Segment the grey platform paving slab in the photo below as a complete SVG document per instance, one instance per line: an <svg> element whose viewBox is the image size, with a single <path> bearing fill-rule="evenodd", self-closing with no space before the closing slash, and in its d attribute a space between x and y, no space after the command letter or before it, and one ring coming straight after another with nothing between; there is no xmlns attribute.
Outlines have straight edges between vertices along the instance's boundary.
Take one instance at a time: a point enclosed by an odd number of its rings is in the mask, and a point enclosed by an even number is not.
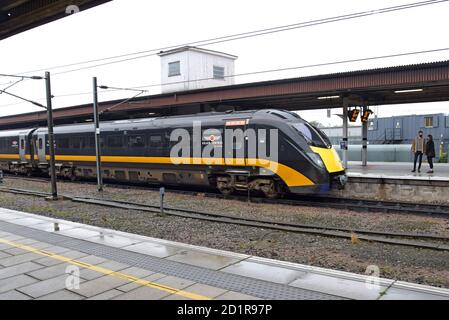
<svg viewBox="0 0 449 320"><path fill-rule="evenodd" d="M33 253L26 253L24 254L18 255L4 258L0 260L0 265L6 267L17 265L22 263L27 262L38 259L43 256Z"/></svg>
<svg viewBox="0 0 449 320"><path fill-rule="evenodd" d="M89 298L86 300L110 300L118 296L123 294L125 292L114 289L107 291L95 296Z"/></svg>
<svg viewBox="0 0 449 320"><path fill-rule="evenodd" d="M149 243L141 243L133 245L124 247L123 249L135 252L153 256L160 258L163 258L171 256L183 250L181 250L181 249L169 246L157 244Z"/></svg>
<svg viewBox="0 0 449 320"><path fill-rule="evenodd" d="M447 181L449 180L449 164L439 163L435 164L435 174L427 174L428 166L427 162L423 162L421 173L416 172L412 174L413 162L369 162L365 168L360 161L349 161L348 166L348 176L359 177L378 177L387 178L410 179L424 180Z"/></svg>
<svg viewBox="0 0 449 320"><path fill-rule="evenodd" d="M141 287L131 291L118 296L113 299L116 300L159 300L164 298L165 297L170 295L170 293L148 287Z"/></svg>
<svg viewBox="0 0 449 320"><path fill-rule="evenodd" d="M80 285L80 289L76 289L70 290L77 294L81 295L88 298L101 294L105 292L116 288L122 285L129 283L128 281L113 277L106 276L100 278L89 281L84 282Z"/></svg>
<svg viewBox="0 0 449 320"><path fill-rule="evenodd" d="M26 295L15 290L13 290L0 294L0 301L9 300L9 301L18 300L31 300L32 298Z"/></svg>
<svg viewBox="0 0 449 320"><path fill-rule="evenodd" d="M52 266L40 268L40 269L35 271L29 272L27 272L27 274L39 280L46 280L54 278L57 276L66 275L68 270L68 269L71 265L67 263L63 263Z"/></svg>
<svg viewBox="0 0 449 320"><path fill-rule="evenodd" d="M32 284L37 282L37 280L29 276L22 274L13 277L0 280L0 293L4 293L24 286Z"/></svg>
<svg viewBox="0 0 449 320"><path fill-rule="evenodd" d="M243 261L222 269L221 271L229 273L241 275L245 276L277 283L282 284L287 284L293 281L298 278L306 275L306 273L301 271L293 270L289 270L285 268L278 267L265 265L258 263L247 261Z"/></svg>
<svg viewBox="0 0 449 320"><path fill-rule="evenodd" d="M0 259L7 258L7 257L11 257L11 254L7 253L6 250L10 250L8 249L4 250L6 251L0 251Z"/></svg>
<svg viewBox="0 0 449 320"><path fill-rule="evenodd" d="M130 266L119 262L113 261L107 261L96 265L99 267L107 269L114 271L120 271L125 269L130 268Z"/></svg>
<svg viewBox="0 0 449 320"><path fill-rule="evenodd" d="M106 234L104 235L97 235L93 237L86 239L89 241L109 246L120 248L133 245L142 242L140 241L134 240L129 238L111 234Z"/></svg>
<svg viewBox="0 0 449 320"><path fill-rule="evenodd" d="M42 223L42 219L32 218L22 218L20 219L15 219L14 222L16 224L26 226L36 225Z"/></svg>
<svg viewBox="0 0 449 320"><path fill-rule="evenodd" d="M350 299L374 300L379 298L380 296L394 281L382 281L378 286L368 282L351 279L337 278L329 275L313 274L307 273L300 278L290 283L289 285L320 292L324 292L338 295Z"/></svg>
<svg viewBox="0 0 449 320"><path fill-rule="evenodd" d="M234 258L201 252L189 251L183 251L171 256L166 259L173 261L176 261L192 265L204 267L216 270L218 270L240 261L241 259Z"/></svg>
<svg viewBox="0 0 449 320"><path fill-rule="evenodd" d="M75 293L64 289L41 297L36 300L59 300L63 301L70 300L82 300L85 298Z"/></svg>
<svg viewBox="0 0 449 320"><path fill-rule="evenodd" d="M99 235L101 233L98 231L89 229L79 228L73 228L66 230L62 230L57 233L64 235L79 239L83 239L92 238Z"/></svg>
<svg viewBox="0 0 449 320"><path fill-rule="evenodd" d="M50 232L55 232L55 224L51 222L50 222L39 223L41 224L30 225L29 227L35 229ZM63 223L58 223L58 228L60 231L64 231L75 228L75 226L70 225Z"/></svg>
<svg viewBox="0 0 449 320"><path fill-rule="evenodd" d="M198 283L196 283L191 286L185 288L185 291L205 296L212 298L215 298L227 292L226 290L211 286Z"/></svg>
<svg viewBox="0 0 449 320"><path fill-rule="evenodd" d="M134 282L133 282L117 287L117 289L123 292L127 292L131 291L140 287L142 287L143 286ZM166 275L158 273L154 273L146 277L141 278L146 281L150 281L152 282L160 279L166 277Z"/></svg>
<svg viewBox="0 0 449 320"><path fill-rule="evenodd" d="M154 281L156 283L161 284L167 286L171 288L179 289L180 290L195 284L195 282L177 277L171 276L167 276Z"/></svg>
<svg viewBox="0 0 449 320"><path fill-rule="evenodd" d="M67 274L65 274L60 276L46 280L37 282L33 284L27 286L23 286L16 289L19 291L34 298L38 298L49 294L55 292L65 289L66 287ZM80 279L81 284L82 283L83 279Z"/></svg>
<svg viewBox="0 0 449 320"><path fill-rule="evenodd" d="M43 266L39 264L37 264L33 262L26 262L21 264L1 269L0 270L0 279L4 279L12 277L18 275L27 273L43 268Z"/></svg>
<svg viewBox="0 0 449 320"><path fill-rule="evenodd" d="M82 262L87 263L93 265L97 265L103 263L107 261L107 259L100 257L92 255L88 255L90 256L83 257L76 260Z"/></svg>
<svg viewBox="0 0 449 320"><path fill-rule="evenodd" d="M446 300L448 299L447 295L442 295L440 291L436 288L427 286L420 286L413 284L400 281L395 281L394 283L379 300Z"/></svg>
<svg viewBox="0 0 449 320"><path fill-rule="evenodd" d="M229 291L215 298L218 300L261 300L261 299L256 297L244 294L237 292Z"/></svg>

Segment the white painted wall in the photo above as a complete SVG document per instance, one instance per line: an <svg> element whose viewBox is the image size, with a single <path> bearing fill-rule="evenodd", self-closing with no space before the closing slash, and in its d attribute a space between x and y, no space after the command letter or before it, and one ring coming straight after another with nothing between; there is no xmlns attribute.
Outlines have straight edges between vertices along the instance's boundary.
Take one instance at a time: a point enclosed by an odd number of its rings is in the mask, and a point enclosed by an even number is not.
<svg viewBox="0 0 449 320"><path fill-rule="evenodd" d="M190 50L166 55L161 57L161 73L162 93L191 90L212 87L228 85L234 84L234 77L230 76L234 74L235 69L234 64L234 59L229 58L207 53ZM168 77L169 68L168 64L176 61L180 61L181 75ZM221 67L224 67L225 78L223 80L213 79L213 65Z"/></svg>

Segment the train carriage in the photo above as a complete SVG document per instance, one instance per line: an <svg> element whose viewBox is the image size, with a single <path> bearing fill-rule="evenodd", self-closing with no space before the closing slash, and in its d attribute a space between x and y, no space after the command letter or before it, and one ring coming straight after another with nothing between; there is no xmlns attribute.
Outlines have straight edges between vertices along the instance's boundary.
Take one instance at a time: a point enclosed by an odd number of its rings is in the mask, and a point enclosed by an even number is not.
<svg viewBox="0 0 449 320"><path fill-rule="evenodd" d="M228 194L238 190L255 190L263 192L267 197L275 197L286 192L305 194L309 193L326 192L333 186L344 186L346 179L345 171L337 154L324 134L294 113L281 110L259 110L222 113L215 112L192 115L106 122L101 123L101 143L103 171L103 178L125 181L174 185L208 186L217 188L223 193ZM56 167L58 176L72 179L91 178L96 177L94 127L92 123L55 126ZM47 173L49 156L48 133L45 127L24 130L0 132L0 165L6 171L30 174L38 171Z"/></svg>

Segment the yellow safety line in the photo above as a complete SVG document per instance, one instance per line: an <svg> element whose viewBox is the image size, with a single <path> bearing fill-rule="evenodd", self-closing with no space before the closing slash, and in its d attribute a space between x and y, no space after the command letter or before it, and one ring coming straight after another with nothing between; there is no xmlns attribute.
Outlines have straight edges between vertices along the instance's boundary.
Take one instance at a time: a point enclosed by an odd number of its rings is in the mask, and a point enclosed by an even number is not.
<svg viewBox="0 0 449 320"><path fill-rule="evenodd" d="M153 282L149 281L133 276L111 270L106 268L100 267L90 264L79 261L43 250L38 249L27 245L25 245L0 238L0 243L6 244L11 246L17 248L33 253L48 257L74 265L87 269L125 280L144 286L156 289L167 292L171 294L175 294L183 297L195 300L211 300L211 298L197 294L181 290Z"/></svg>

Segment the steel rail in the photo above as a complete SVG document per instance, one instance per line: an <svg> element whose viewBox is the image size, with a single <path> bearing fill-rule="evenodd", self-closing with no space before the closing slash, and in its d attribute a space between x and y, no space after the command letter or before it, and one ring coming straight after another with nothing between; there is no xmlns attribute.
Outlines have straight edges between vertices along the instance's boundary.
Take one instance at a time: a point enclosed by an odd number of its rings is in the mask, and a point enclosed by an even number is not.
<svg viewBox="0 0 449 320"><path fill-rule="evenodd" d="M449 237L432 234L425 234L394 232L385 232L381 231L357 229L333 227L327 227L315 225L283 223L269 220L246 218L206 212L176 208L167 208L162 214L185 218L252 227L283 231L349 239L355 237L360 240L421 248L436 250L449 251L449 245L437 243L419 241L416 239L429 239L441 241L448 241ZM64 195L65 199L75 202L119 208L130 210L135 210L156 213L160 213L158 206L105 199ZM49 193L21 189L0 187L0 191L39 197L50 197ZM412 238L413 240L394 239L395 237Z"/></svg>

